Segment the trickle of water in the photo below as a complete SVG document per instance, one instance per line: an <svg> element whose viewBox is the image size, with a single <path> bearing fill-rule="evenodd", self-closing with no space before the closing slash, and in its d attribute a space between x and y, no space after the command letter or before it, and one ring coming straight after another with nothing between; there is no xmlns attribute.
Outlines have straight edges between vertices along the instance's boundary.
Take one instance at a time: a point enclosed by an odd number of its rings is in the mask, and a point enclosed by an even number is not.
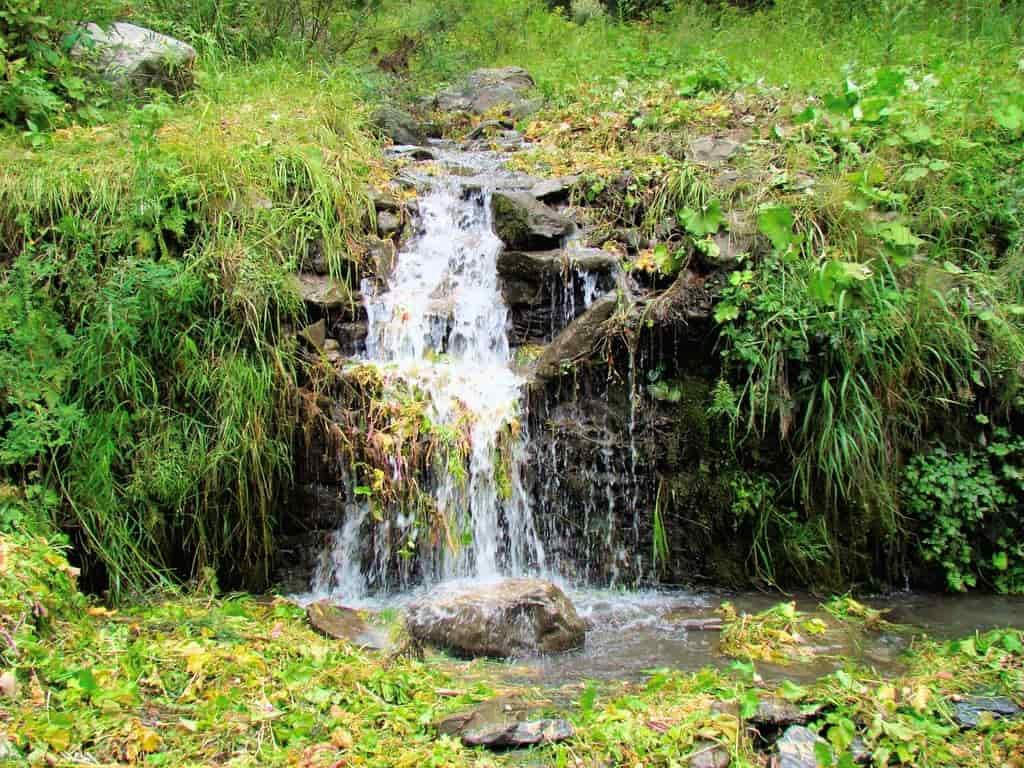
<svg viewBox="0 0 1024 768"><path fill-rule="evenodd" d="M503 245L491 227L490 191L476 179L454 176L435 178L419 199L419 228L417 236L399 253L396 267L384 286L365 280L362 289L369 322L365 362L378 366L385 379L401 380L427 395L431 422L458 433L469 423L470 451L463 472L451 472L446 456L438 456L426 486L432 489L436 512L455 536L419 536L419 558L428 581L523 574L544 568L545 552L536 531L528 496L522 484L520 468L525 454L525 428L519 425L520 378L513 372L507 331L508 313L500 291L496 261ZM335 537L330 576L319 575L313 586L334 595L365 595L368 578L359 561L369 526L364 516L347 521ZM460 166L473 159L473 155L459 155ZM503 455L510 466L500 467Z"/></svg>

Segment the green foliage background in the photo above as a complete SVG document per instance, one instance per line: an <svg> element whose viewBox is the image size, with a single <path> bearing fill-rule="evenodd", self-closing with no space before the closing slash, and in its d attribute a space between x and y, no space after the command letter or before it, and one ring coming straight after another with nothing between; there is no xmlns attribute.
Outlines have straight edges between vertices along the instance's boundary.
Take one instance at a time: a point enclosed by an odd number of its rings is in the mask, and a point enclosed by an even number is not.
<svg viewBox="0 0 1024 768"><path fill-rule="evenodd" d="M750 534L753 569L769 580L862 576L869 537L941 569L949 585L1021 590L1019 510L1024 494L1005 471L1016 466L1016 447L997 462L991 449L1018 441L1024 300L1021 223L1024 62L1021 3L785 0L753 9L706 2L625 4L577 23L571 12L534 0L403 2L139 1L123 8L13 0L0 9L0 109L4 122L0 162L0 469L10 486L56 497L45 509L95 566L97 582L117 593L215 569L230 583L265 584L280 502L289 487L297 378L287 329L304 320L291 275L310 242L321 242L337 276L348 276L369 206L363 190L375 167L376 145L364 130L364 114L375 102L424 94L473 67L518 64L532 71L551 109L600 116L632 107L627 147L610 137L605 146L649 184L653 202L640 218L669 214L705 249L731 206L752 205L769 252L735 270L717 308L721 375L710 410L728 424L737 456L768 448L775 462L749 463L732 482L731 512ZM813 196L794 189L787 178L755 200L718 199L689 168L644 178L640 148L675 137L682 116L744 89L768 93L780 104L801 104L768 127L791 168L811 168L819 180ZM197 91L180 99L111 97L68 57L87 9L90 19L127 18L190 41L201 51ZM396 78L380 73L375 61L411 39L409 70ZM664 273L680 270L690 256L663 246L655 254ZM671 557L660 508L659 558ZM664 87L673 90L671 104L647 98Z"/></svg>

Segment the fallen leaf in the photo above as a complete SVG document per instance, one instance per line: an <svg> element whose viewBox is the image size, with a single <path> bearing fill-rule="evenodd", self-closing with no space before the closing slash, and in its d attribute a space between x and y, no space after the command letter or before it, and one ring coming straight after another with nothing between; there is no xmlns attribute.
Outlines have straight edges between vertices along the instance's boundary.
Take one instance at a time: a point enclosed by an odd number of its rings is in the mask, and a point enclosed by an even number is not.
<svg viewBox="0 0 1024 768"><path fill-rule="evenodd" d="M11 698L17 695L18 689L18 682L16 677L13 672L8 670L0 674L0 696Z"/></svg>

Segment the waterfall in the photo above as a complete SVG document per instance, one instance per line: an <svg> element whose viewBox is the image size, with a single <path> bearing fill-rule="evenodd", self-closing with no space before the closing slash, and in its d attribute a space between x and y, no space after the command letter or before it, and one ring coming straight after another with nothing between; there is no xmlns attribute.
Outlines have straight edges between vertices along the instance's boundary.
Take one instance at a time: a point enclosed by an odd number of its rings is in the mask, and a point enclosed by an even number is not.
<svg viewBox="0 0 1024 768"><path fill-rule="evenodd" d="M453 472L446 457L437 457L428 482L438 516L459 534L456 538L419 536L417 553L426 581L518 575L545 570L545 552L537 533L529 500L521 480L521 466L525 456L526 426L519 423L521 379L513 372L507 330L508 314L498 283L497 260L503 245L492 229L489 189L476 178L445 175L432 177L418 199L418 232L399 253L396 266L384 284L365 279L361 288L369 323L364 364L376 365L384 377L397 379L426 395L431 423L455 431L469 429L471 447L464 466ZM314 592L344 598L360 598L368 592L368 572L380 573L381 563L364 563L375 545L367 539L367 528L385 523L368 521L365 512L356 512L334 535L311 586ZM416 524L410 515L395 515L398 527ZM465 163L468 156L460 152L458 162Z"/></svg>

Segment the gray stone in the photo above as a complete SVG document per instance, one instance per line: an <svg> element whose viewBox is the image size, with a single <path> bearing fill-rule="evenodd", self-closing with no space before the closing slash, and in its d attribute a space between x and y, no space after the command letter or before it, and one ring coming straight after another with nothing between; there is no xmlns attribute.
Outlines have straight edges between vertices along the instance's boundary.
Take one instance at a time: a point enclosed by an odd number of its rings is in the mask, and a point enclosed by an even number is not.
<svg viewBox="0 0 1024 768"><path fill-rule="evenodd" d="M484 746L500 749L523 747L563 740L573 735L572 726L564 720L547 718L530 718L541 711L540 706L510 697L499 697L482 703L470 709L447 716L434 725L439 734L461 739L466 746Z"/></svg>
<svg viewBox="0 0 1024 768"><path fill-rule="evenodd" d="M688 158L693 162L703 165L712 166L719 165L729 160L741 150L742 146L738 141L726 137L706 136L691 141L688 147Z"/></svg>
<svg viewBox="0 0 1024 768"><path fill-rule="evenodd" d="M571 738L574 734L573 726L565 719L540 719L542 720L523 721L508 725L502 728L471 729L463 733L461 739L465 746L483 746L494 749L524 747L557 742Z"/></svg>
<svg viewBox="0 0 1024 768"><path fill-rule="evenodd" d="M534 185L529 192L536 198L546 202L553 200L563 199L567 198L574 187L579 182L580 176L566 176L543 180Z"/></svg>
<svg viewBox="0 0 1024 768"><path fill-rule="evenodd" d="M504 251L498 256L497 268L499 275L505 278L513 277L539 281L562 275L569 269L588 272L605 273L612 271L619 263L618 257L612 253L596 248L579 248L565 251L561 250L532 252L509 250Z"/></svg>
<svg viewBox="0 0 1024 768"><path fill-rule="evenodd" d="M963 728L977 728L984 714L988 713L995 718L1010 718L1019 716L1023 710L1011 699L1004 696L967 696L961 701L953 702L953 718L956 723Z"/></svg>
<svg viewBox="0 0 1024 768"><path fill-rule="evenodd" d="M393 213L399 213L401 209L401 204L398 199L388 192L378 191L370 191L369 195L376 211L387 211Z"/></svg>
<svg viewBox="0 0 1024 768"><path fill-rule="evenodd" d="M299 336L309 343L315 349L319 351L323 351L326 340L326 322L323 318L304 328L299 332Z"/></svg>
<svg viewBox="0 0 1024 768"><path fill-rule="evenodd" d="M818 768L818 763L815 753L815 744L820 743L826 743L811 730L801 725L793 725L787 729L775 744L775 758L773 762L774 768Z"/></svg>
<svg viewBox="0 0 1024 768"><path fill-rule="evenodd" d="M390 105L384 105L376 109L371 116L371 123L383 137L390 139L397 145L418 145L426 142L426 135L417 120L410 113Z"/></svg>
<svg viewBox="0 0 1024 768"><path fill-rule="evenodd" d="M399 218L396 214L386 211L382 211L377 214L377 228L380 235L386 238L391 236L399 230L401 226L401 222Z"/></svg>
<svg viewBox="0 0 1024 768"><path fill-rule="evenodd" d="M116 86L142 90L152 87L162 88L174 94L182 94L194 85L193 69L197 53L193 47L179 40L133 24L119 22L112 24L106 31L94 23L86 24L85 31L88 39L75 45L71 55L93 64L102 77Z"/></svg>
<svg viewBox="0 0 1024 768"><path fill-rule="evenodd" d="M492 207L495 232L510 249L534 250L551 248L559 246L563 237L573 230L574 223L525 192L495 192L492 197Z"/></svg>
<svg viewBox="0 0 1024 768"><path fill-rule="evenodd" d="M596 300L587 311L575 319L548 345L535 363L534 377L539 383L560 375L565 367L588 355L602 336L602 326L612 315L618 303L617 294L611 293Z"/></svg>
<svg viewBox="0 0 1024 768"><path fill-rule="evenodd" d="M442 585L409 607L406 626L414 640L449 650L459 656L468 657L485 656L503 658L564 651L583 646L586 628L571 602L556 585L539 579L519 578L469 586Z"/></svg>
<svg viewBox="0 0 1024 768"><path fill-rule="evenodd" d="M498 69L481 69L470 73L464 81L440 92L433 100L433 104L437 109L447 112L458 111L482 114L498 106L505 106L511 112L519 116L524 116L522 112L536 105L524 97L535 85L532 77L521 67L506 67Z"/></svg>
<svg viewBox="0 0 1024 768"><path fill-rule="evenodd" d="M354 609L335 605L325 601L319 601L308 606L306 610L307 616L312 626L328 637L346 641L359 647L375 650L385 650L391 647L387 635L382 631L367 624L358 611Z"/></svg>
<svg viewBox="0 0 1024 768"><path fill-rule="evenodd" d="M324 310L337 309L356 301L347 287L343 284L326 275L300 274L296 276L300 297L308 304L312 305Z"/></svg>
<svg viewBox="0 0 1024 768"><path fill-rule="evenodd" d="M689 758L689 768L728 768L732 759L728 750L714 742L706 741L697 741L694 745L694 749Z"/></svg>
<svg viewBox="0 0 1024 768"><path fill-rule="evenodd" d="M755 725L781 727L797 724L806 724L817 713L818 709L812 709L802 708L796 704L785 699L774 697L768 697L759 701L756 712L748 718L749 722Z"/></svg>

